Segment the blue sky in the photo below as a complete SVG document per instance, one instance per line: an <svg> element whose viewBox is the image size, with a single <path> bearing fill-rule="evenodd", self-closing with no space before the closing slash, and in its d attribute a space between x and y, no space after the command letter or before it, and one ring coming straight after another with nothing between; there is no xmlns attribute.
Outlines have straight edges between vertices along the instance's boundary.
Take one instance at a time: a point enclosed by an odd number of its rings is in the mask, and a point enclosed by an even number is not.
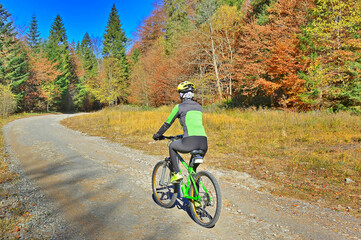
<svg viewBox="0 0 361 240"><path fill-rule="evenodd" d="M150 14L153 8L153 0L65 0L58 1L52 0L1 0L0 2L10 13L16 25L20 31L24 31L31 21L32 15L35 14L37 19L40 33L42 38L47 38L52 24L55 18L58 13L62 18L66 30L69 41L81 41L87 31L91 37L102 37L105 31L110 11L113 4L115 4L124 30L128 38L132 38L132 34L136 31L137 26L140 25L141 21Z"/></svg>

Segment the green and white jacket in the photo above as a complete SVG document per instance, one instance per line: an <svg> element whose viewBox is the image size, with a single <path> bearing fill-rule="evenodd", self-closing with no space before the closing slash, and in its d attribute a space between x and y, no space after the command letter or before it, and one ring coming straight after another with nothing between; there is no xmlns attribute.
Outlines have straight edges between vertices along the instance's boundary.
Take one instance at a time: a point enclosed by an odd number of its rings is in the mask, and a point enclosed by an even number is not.
<svg viewBox="0 0 361 240"><path fill-rule="evenodd" d="M193 100L187 99L180 104L176 105L167 119L158 132L159 135L163 135L166 130L172 125L174 121L178 118L183 128L183 137L194 136L206 136L205 130L203 126L202 115L202 106Z"/></svg>

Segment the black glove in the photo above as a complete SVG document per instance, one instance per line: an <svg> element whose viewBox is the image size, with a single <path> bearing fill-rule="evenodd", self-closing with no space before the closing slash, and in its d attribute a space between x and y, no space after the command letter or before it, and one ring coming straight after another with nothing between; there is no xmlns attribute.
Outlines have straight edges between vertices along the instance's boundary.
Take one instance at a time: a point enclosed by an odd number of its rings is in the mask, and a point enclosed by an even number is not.
<svg viewBox="0 0 361 240"><path fill-rule="evenodd" d="M153 135L153 139L156 140L163 140L164 138L164 136L159 134L160 133L157 133Z"/></svg>
<svg viewBox="0 0 361 240"><path fill-rule="evenodd" d="M156 140L161 140L165 139L163 135L167 130L170 126L170 124L166 122L165 122L158 131L158 132L153 135L153 139Z"/></svg>

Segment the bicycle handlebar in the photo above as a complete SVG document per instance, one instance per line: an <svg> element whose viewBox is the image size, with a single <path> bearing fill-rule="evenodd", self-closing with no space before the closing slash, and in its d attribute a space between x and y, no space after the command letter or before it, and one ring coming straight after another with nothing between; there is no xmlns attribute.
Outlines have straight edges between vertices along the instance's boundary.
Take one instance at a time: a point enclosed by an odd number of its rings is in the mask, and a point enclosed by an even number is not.
<svg viewBox="0 0 361 240"><path fill-rule="evenodd" d="M163 135L164 139L168 139L175 140L183 138L183 135L178 135L174 136L164 136Z"/></svg>

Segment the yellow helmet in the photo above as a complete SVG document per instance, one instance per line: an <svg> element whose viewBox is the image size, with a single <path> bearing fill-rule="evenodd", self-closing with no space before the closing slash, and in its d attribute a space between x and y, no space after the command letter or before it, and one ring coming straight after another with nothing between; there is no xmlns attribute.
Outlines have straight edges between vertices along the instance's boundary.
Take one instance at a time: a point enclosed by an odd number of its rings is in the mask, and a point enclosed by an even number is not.
<svg viewBox="0 0 361 240"><path fill-rule="evenodd" d="M177 90L179 92L187 92L192 91L192 93L195 89L195 85L191 82L189 81L186 81L182 82L178 85Z"/></svg>

